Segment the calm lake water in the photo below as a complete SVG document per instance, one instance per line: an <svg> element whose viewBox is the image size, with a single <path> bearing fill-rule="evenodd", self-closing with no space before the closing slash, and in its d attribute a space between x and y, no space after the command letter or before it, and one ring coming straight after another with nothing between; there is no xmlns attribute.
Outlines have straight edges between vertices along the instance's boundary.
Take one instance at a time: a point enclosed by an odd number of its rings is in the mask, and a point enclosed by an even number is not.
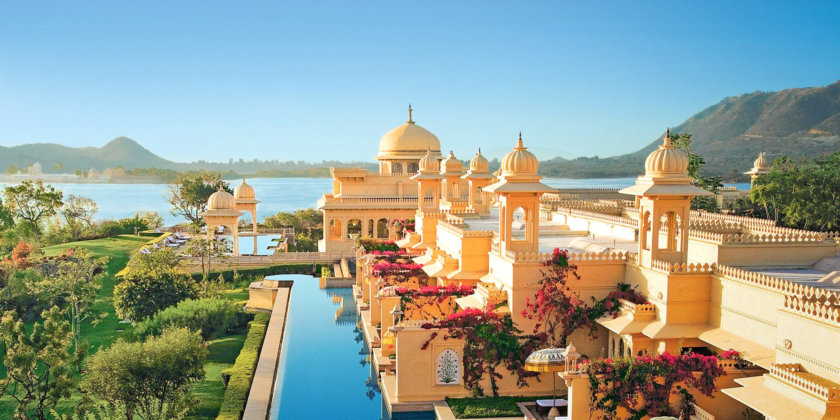
<svg viewBox="0 0 840 420"><path fill-rule="evenodd" d="M167 184L54 184L67 195L71 194L83 196L93 199L100 207L96 218L103 219L129 217L139 211L156 211L163 217L167 226L184 221L170 214L170 205L166 202ZM289 211L302 208L314 207L318 199L326 192L331 190L331 179L325 178L255 178L246 180L255 188L257 199L261 201L257 208L259 220L280 211ZM545 178L543 182L553 187L574 188L622 188L633 184L636 178L590 179L575 179ZM742 189L748 189L750 184L726 184ZM231 186L239 185L239 180L231 180Z"/></svg>

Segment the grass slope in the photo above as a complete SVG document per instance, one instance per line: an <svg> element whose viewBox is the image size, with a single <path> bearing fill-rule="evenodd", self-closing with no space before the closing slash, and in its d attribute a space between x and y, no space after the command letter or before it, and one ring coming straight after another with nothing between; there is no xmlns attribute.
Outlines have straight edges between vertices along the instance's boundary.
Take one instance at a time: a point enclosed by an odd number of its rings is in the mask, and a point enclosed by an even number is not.
<svg viewBox="0 0 840 420"><path fill-rule="evenodd" d="M67 243L44 248L45 255L58 255L68 248L77 247L86 249L97 255L107 256L109 260L106 272L94 306L94 312L107 314L105 318L95 326L88 323L82 326L82 336L91 346L89 355L101 348L109 346L132 327L126 324L120 324L112 303L113 292L115 284L114 275L125 267L132 253L146 243L151 238L128 235L121 235L117 237ZM246 329L235 334L218 338L208 342L210 353L205 369L206 376L204 380L195 384L193 388L194 396L198 399L199 404L192 419L210 419L216 417L224 397L224 390L220 373L224 369L232 366L244 343ZM70 400L62 401L57 408L60 413L70 413L81 400L81 395L75 391ZM5 397L0 400L0 419L11 418L15 405L11 398ZM226 298L237 301L245 301L248 297L247 287L226 291Z"/></svg>

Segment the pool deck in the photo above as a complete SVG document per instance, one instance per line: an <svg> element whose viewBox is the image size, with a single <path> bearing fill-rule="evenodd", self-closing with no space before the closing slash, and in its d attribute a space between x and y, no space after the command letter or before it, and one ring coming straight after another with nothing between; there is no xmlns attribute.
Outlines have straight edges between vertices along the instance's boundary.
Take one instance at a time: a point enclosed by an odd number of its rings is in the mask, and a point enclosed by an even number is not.
<svg viewBox="0 0 840 420"><path fill-rule="evenodd" d="M286 327L286 322L288 314L291 286L279 288L273 307L260 353L258 363L254 375L242 420L263 420L267 418L270 410L276 382L277 367Z"/></svg>

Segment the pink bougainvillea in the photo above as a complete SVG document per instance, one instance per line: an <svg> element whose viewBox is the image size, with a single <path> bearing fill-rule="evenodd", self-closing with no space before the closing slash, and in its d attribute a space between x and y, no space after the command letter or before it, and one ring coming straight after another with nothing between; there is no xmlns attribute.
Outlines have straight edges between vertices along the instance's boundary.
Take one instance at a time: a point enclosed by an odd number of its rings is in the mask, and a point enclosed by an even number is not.
<svg viewBox="0 0 840 420"><path fill-rule="evenodd" d="M613 360L608 358L592 361L583 367L589 378L591 389L591 401L593 410L600 411L606 419L614 419L619 407L626 409L632 419L640 419L647 416L677 415L669 403L671 395L682 395L682 402L679 414L689 416L694 398L689 389L694 389L707 396L711 396L717 389L716 380L725 373L718 363L718 357L691 353L676 356L666 352L656 356L644 355L631 358Z"/></svg>

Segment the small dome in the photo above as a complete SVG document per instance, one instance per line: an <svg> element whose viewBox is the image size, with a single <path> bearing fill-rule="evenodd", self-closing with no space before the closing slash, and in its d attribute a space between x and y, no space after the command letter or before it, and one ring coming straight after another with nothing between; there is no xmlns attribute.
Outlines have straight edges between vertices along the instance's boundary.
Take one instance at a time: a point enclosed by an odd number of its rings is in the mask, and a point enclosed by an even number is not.
<svg viewBox="0 0 840 420"><path fill-rule="evenodd" d="M427 150L426 154L419 162L419 173L438 173L440 170L440 163L437 158L432 155L431 150Z"/></svg>
<svg viewBox="0 0 840 420"><path fill-rule="evenodd" d="M455 157L454 153L451 150L449 154L441 163L441 173L459 173L463 171L463 163Z"/></svg>
<svg viewBox="0 0 840 420"><path fill-rule="evenodd" d="M414 156L421 157L426 151L430 150L434 154L440 154L440 141L436 136L424 128L416 124L412 119L411 112L413 112L409 106L409 119L406 123L395 128L387 132L381 139L379 145L379 158L386 158L409 156Z"/></svg>
<svg viewBox="0 0 840 420"><path fill-rule="evenodd" d="M235 188L234 193L234 197L237 199L255 199L255 192L252 186L251 186L243 179L242 183Z"/></svg>
<svg viewBox="0 0 840 420"><path fill-rule="evenodd" d="M517 144L513 150L504 156L501 164L502 176L517 175L536 175L538 170L539 165L538 160L534 154L527 151L523 144L521 132Z"/></svg>
<svg viewBox="0 0 840 420"><path fill-rule="evenodd" d="M770 170L770 164L768 160L767 160L765 156L765 152L761 152L758 156L753 165L753 169L758 170Z"/></svg>
<svg viewBox="0 0 840 420"><path fill-rule="evenodd" d="M470 162L469 168L472 173L489 173L489 163L487 159L481 154L481 150L479 149L476 155Z"/></svg>
<svg viewBox="0 0 840 420"><path fill-rule="evenodd" d="M233 210L235 207L235 200L234 196L220 188L219 190L215 192L208 198L207 205L207 210Z"/></svg>
<svg viewBox="0 0 840 420"><path fill-rule="evenodd" d="M682 150L678 149L671 143L669 129L662 145L648 156L645 162L646 175L667 176L685 176L689 163L688 158Z"/></svg>

